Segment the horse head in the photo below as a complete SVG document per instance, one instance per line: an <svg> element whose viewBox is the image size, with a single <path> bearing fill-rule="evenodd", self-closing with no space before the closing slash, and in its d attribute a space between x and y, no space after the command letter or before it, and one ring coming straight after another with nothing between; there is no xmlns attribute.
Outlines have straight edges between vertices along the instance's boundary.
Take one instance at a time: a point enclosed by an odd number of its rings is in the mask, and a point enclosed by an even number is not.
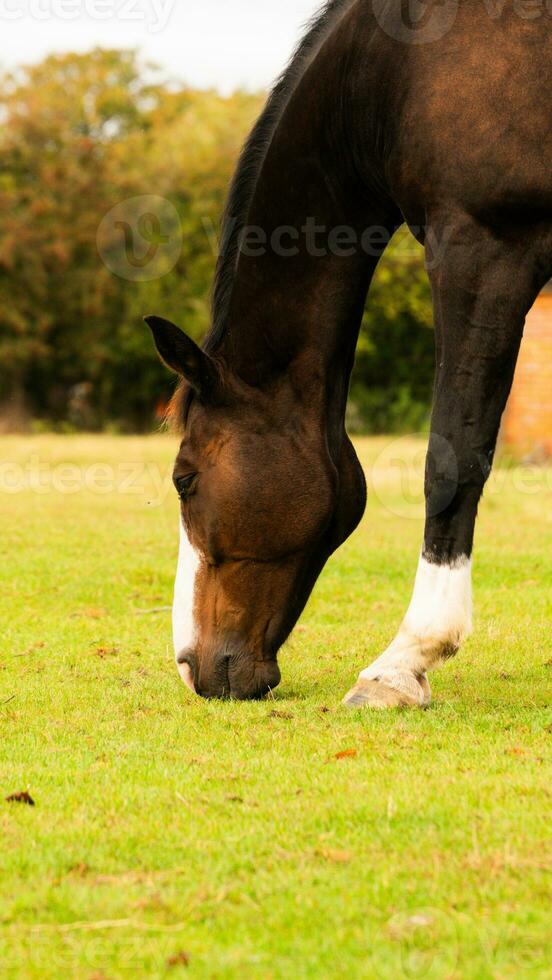
<svg viewBox="0 0 552 980"><path fill-rule="evenodd" d="M173 628L176 659L182 679L198 694L208 697L260 698L280 682L277 653L299 617L326 559L357 525L365 505L365 484L354 451L344 432L338 455L331 456L318 383L309 385L309 364L295 364L264 387L252 387L233 373L227 361L208 354L168 320L147 317L160 357L181 379L172 410L183 436L174 467L174 485L180 501L180 549L173 610Z"/></svg>

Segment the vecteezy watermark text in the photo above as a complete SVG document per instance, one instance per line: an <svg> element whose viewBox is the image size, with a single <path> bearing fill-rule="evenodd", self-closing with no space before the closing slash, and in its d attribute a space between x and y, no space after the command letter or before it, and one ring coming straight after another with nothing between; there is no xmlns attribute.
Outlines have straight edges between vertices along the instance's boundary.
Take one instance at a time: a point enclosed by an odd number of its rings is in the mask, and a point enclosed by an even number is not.
<svg viewBox="0 0 552 980"><path fill-rule="evenodd" d="M172 482L173 464L162 465L153 461L126 460L115 464L103 460L82 465L67 461L54 463L35 454L23 460L0 460L0 499L26 493L37 497L86 495L103 496L114 495L137 500L141 506L158 507L172 500L177 507L177 496ZM370 490L385 510L402 519L422 521L426 510L424 487L424 465L428 448L423 440L412 441L412 437L397 437L385 442L376 458L366 470ZM521 465L513 458L502 456L486 489L485 497L500 497L506 489L526 497L548 497L552 491L552 466ZM450 497L440 501L444 509L457 492L459 469L454 449L444 438L434 436L429 450L436 458L436 466L440 473L445 468L451 480ZM489 474L489 458L481 455L476 461L485 480Z"/></svg>
<svg viewBox="0 0 552 980"><path fill-rule="evenodd" d="M54 494L68 496L87 492L99 496L116 494L126 497L142 498L148 506L159 506L171 495L176 497L172 481L172 464L162 467L153 462L127 461L115 465L105 462L96 462L83 466L68 462L53 464L37 455L33 455L24 461L0 461L0 495L13 496L23 492L29 492L41 497Z"/></svg>
<svg viewBox="0 0 552 980"><path fill-rule="evenodd" d="M82 18L97 21L113 21L141 23L151 33L159 33L166 28L175 5L176 0L0 0L0 21L13 22L29 19L40 22L57 20L62 21L75 21Z"/></svg>
<svg viewBox="0 0 552 980"><path fill-rule="evenodd" d="M292 259L301 255L316 259L328 258L347 259L360 254L376 259L382 255L392 238L398 246L396 258L406 261L419 255L418 243L424 241L426 266L429 272L438 267L444 259L454 228L446 225L442 228L405 226L398 230L375 224L360 228L345 224L332 226L324 224L316 216L308 216L298 225L279 225L268 230L260 225L248 225L236 230L238 253L247 258L261 258L269 254L281 259ZM102 218L97 233L97 250L106 267L119 278L135 282L146 282L161 278L173 270L181 257L184 245L181 216L169 200L158 195L142 195L120 201ZM204 217L201 222L213 257L218 257L220 250L219 231L211 218Z"/></svg>
<svg viewBox="0 0 552 980"><path fill-rule="evenodd" d="M350 258L360 253L373 258L380 258L395 233L382 225L371 225L359 230L347 224L330 227L320 223L316 218L311 216L299 227L288 225L278 226L269 233L260 226L247 226L239 232L239 250L242 255L253 258L261 257L270 252L281 258L294 258L302 253L314 258L324 258L330 256L338 258ZM426 247L426 265L430 270L441 264L453 230L445 226L441 235L432 227L424 228L411 226L409 230L418 241L424 239Z"/></svg>

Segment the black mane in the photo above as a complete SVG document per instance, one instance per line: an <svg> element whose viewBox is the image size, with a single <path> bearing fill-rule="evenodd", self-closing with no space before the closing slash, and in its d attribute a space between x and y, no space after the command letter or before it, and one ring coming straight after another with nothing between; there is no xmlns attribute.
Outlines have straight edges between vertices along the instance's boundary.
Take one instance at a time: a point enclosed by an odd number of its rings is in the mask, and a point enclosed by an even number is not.
<svg viewBox="0 0 552 980"><path fill-rule="evenodd" d="M265 107L244 146L231 185L222 223L219 255L215 275L212 304L212 314L213 324L205 343L205 349L210 352L214 351L223 337L227 323L232 290L239 253L240 236L246 224L258 179L275 131L292 94L310 61L315 56L333 24L335 16L341 9L350 6L354 0L326 0L324 7L315 15L286 68L272 89Z"/></svg>

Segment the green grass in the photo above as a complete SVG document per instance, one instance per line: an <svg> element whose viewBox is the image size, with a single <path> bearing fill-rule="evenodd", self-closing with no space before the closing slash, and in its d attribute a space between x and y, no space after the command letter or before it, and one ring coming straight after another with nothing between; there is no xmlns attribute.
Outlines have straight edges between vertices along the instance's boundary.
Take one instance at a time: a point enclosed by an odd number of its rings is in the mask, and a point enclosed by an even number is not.
<svg viewBox="0 0 552 980"><path fill-rule="evenodd" d="M299 627L280 656L283 680L272 701L251 704L199 702L181 684L172 665L169 613L143 611L169 605L177 548L177 506L170 485L173 439L45 437L0 439L1 574L0 705L0 970L5 977L95 978L187 976L202 978L544 978L551 973L552 525L552 469L498 468L481 509L475 575L477 630L457 659L433 677L434 705L427 712L347 712L339 702L358 674L389 642L407 607L422 534L420 490L423 444L412 440L364 440L359 448L369 476L370 500L362 527L327 566ZM28 788L36 807L5 802L6 795ZM173 960L182 952L190 958L188 967ZM41 462L50 466L36 485Z"/></svg>

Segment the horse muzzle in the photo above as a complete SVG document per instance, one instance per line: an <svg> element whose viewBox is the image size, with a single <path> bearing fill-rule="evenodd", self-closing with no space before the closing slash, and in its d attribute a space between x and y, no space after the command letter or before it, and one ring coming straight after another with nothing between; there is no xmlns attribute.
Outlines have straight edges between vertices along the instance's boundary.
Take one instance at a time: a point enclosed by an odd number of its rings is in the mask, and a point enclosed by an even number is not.
<svg viewBox="0 0 552 980"><path fill-rule="evenodd" d="M221 699L252 700L261 699L278 686L281 676L276 659L259 660L244 652L234 653L223 652L203 655L189 651L184 651L176 657L180 677L189 688L201 697L208 699Z"/></svg>

